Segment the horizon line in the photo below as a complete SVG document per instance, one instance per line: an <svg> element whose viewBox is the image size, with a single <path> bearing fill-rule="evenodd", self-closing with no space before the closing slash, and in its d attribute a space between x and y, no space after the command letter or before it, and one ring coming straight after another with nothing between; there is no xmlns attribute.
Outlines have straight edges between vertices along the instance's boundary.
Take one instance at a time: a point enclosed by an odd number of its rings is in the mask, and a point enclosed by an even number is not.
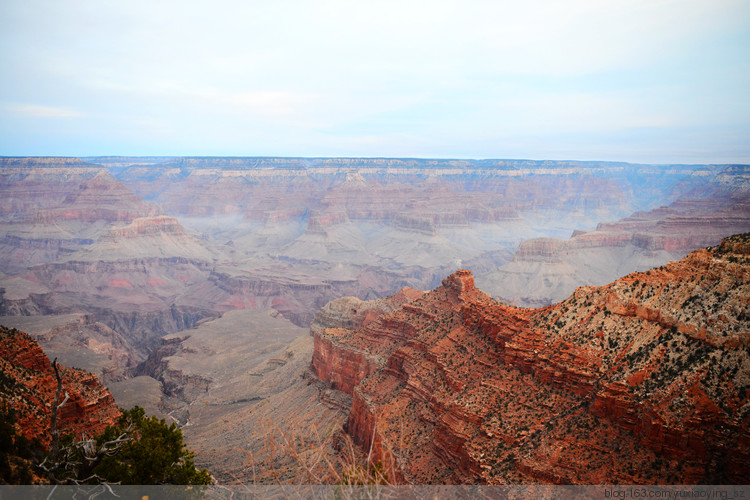
<svg viewBox="0 0 750 500"><path fill-rule="evenodd" d="M732 162L663 163L643 162L635 162L619 160L608 160L604 159L590 160L540 158L542 159L489 157L481 158L459 157L379 156L311 156L235 155L0 155L0 160L15 159L73 159L88 160L99 159L103 160L120 158L127 159L144 159L148 158L169 160L176 159L268 159L301 160L390 160L413 161L457 161L480 162L502 161L509 162L564 162L585 164L602 163L626 165L657 166L750 166L750 163Z"/></svg>

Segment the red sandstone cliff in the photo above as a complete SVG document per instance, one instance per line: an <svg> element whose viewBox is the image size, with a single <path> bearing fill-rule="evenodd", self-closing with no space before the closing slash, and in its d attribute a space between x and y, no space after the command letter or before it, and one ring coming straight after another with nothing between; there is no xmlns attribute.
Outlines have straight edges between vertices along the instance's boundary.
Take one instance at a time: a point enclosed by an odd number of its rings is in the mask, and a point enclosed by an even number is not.
<svg viewBox="0 0 750 500"><path fill-rule="evenodd" d="M29 439L38 439L44 447L50 446L52 405L57 387L57 381L50 361L39 345L28 335L17 330L0 327L0 370L3 375L0 393L3 404L7 404L16 412L18 429ZM58 414L60 435L72 434L80 438L82 433L91 436L101 433L108 425L113 425L121 415L110 392L100 384L96 376L82 370L58 365L63 383L63 388L69 398Z"/></svg>
<svg viewBox="0 0 750 500"><path fill-rule="evenodd" d="M377 368L371 348L367 348L368 340L373 336L366 334L355 340L353 336L361 329L365 329L376 320L423 295L421 291L405 288L390 297L368 301L363 301L353 297L346 297L332 301L317 312L311 326L311 332L314 337L314 349L311 367L318 377L329 382L334 388L351 394L354 387L367 375ZM364 343L363 347L356 346L358 340Z"/></svg>
<svg viewBox="0 0 750 500"><path fill-rule="evenodd" d="M461 270L443 280L443 285L364 325L355 321L339 321L331 329L317 324L313 372L354 396L346 431L385 464L394 480L415 483L742 483L750 474L750 247L748 235L727 239L718 247L694 252L684 259L647 272L631 274L607 286L579 288L570 298L556 305L536 310L504 307L474 287L472 274Z"/></svg>

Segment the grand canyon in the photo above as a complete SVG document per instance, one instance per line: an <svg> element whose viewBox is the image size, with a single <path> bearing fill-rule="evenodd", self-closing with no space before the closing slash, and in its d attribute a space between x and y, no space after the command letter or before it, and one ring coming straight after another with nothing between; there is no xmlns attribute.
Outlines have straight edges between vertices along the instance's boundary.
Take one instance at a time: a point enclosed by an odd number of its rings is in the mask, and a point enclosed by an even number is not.
<svg viewBox="0 0 750 500"><path fill-rule="evenodd" d="M609 162L368 158L124 157L4 157L0 159L0 313L3 373L19 382L2 395L22 414L17 423L29 438L45 439L51 394L50 358L60 360L77 395L62 419L71 431L95 433L116 417L118 407L138 406L179 425L199 467L206 467L220 484L334 481L295 462L289 446L319 449L316 467L348 452L381 464L389 482L416 484L646 484L743 483L750 474L750 169L748 165L645 165ZM32 373L45 383L28 384Z"/></svg>

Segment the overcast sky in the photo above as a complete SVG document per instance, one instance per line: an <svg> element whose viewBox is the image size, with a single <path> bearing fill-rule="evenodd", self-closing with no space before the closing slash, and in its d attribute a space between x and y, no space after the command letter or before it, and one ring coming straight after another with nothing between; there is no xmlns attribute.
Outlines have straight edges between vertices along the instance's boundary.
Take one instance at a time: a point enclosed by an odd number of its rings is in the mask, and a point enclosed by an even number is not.
<svg viewBox="0 0 750 500"><path fill-rule="evenodd" d="M224 0L168 2L131 0L1 0L0 5L0 155L183 155L362 156L481 158L588 159L662 163L750 163L750 0L648 0L452 1Z"/></svg>

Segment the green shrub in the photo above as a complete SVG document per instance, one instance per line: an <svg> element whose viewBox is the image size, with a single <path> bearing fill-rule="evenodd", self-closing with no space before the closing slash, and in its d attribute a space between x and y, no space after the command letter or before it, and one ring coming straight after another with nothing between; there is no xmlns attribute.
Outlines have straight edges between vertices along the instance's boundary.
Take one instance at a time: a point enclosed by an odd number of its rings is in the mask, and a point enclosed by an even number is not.
<svg viewBox="0 0 750 500"><path fill-rule="evenodd" d="M182 432L175 423L167 425L164 419L159 419L155 416L146 417L143 409L137 406L130 410L124 411L117 426L107 428L103 434L97 437L97 445L113 440L131 428L133 439L125 444L117 455L104 458L94 470L95 474L109 482L119 482L123 484L183 484L204 485L210 483L210 476L206 470L197 470L194 463L194 454L184 446Z"/></svg>

